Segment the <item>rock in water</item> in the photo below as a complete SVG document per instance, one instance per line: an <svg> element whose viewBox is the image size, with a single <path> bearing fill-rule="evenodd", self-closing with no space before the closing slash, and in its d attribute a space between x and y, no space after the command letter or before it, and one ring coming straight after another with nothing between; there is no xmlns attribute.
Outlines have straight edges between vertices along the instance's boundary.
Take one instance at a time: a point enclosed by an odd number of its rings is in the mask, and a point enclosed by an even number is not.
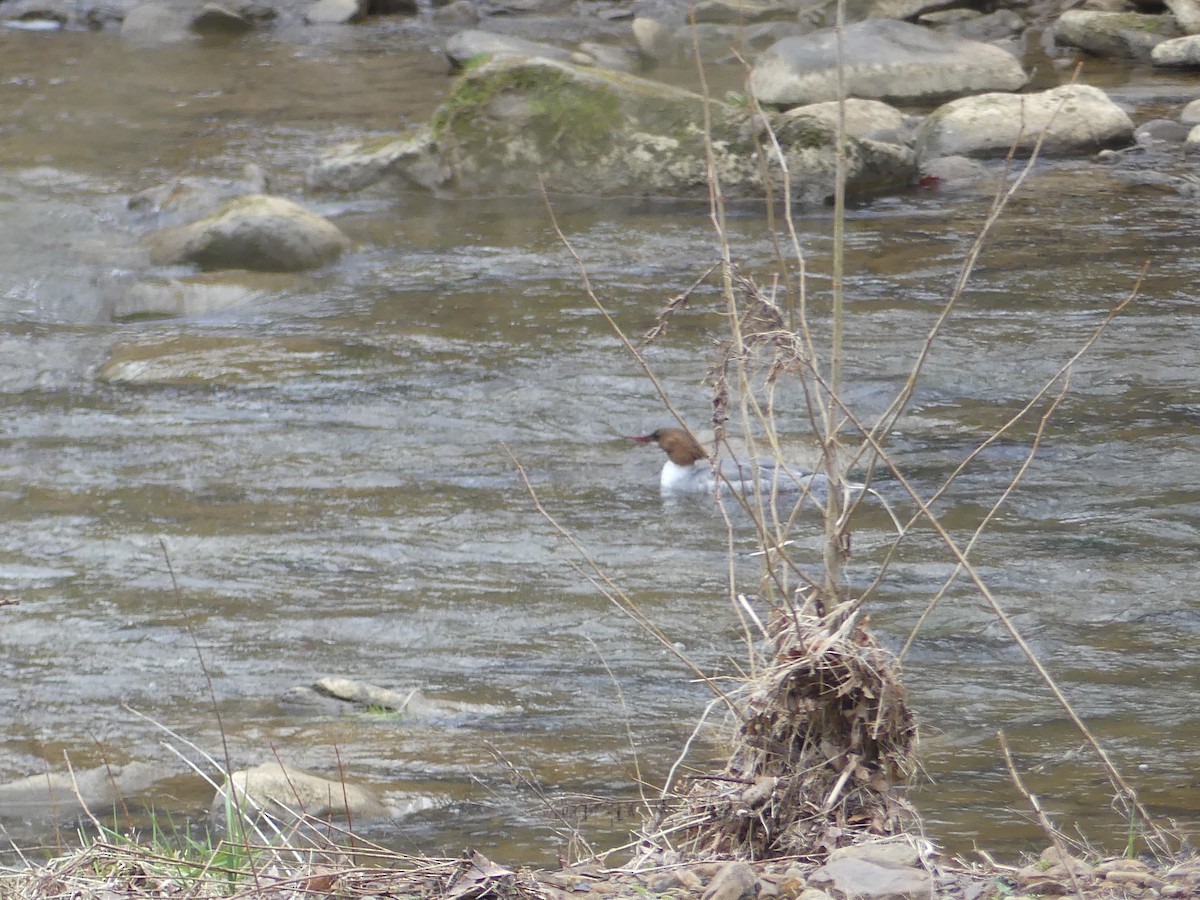
<svg viewBox="0 0 1200 900"><path fill-rule="evenodd" d="M1016 57L999 47L897 21L873 18L844 28L844 69L847 96L902 102L916 102L955 97L982 91L1018 90L1029 80ZM784 38L762 53L751 72L751 90L762 103L783 106L809 104L837 99L837 41L834 29L824 29L801 36Z"/></svg>
<svg viewBox="0 0 1200 900"><path fill-rule="evenodd" d="M1069 9L1061 15L1054 25L1054 36L1056 43L1079 48L1098 56L1150 60L1155 46L1179 35L1177 24L1171 16L1105 12L1079 9Z"/></svg>
<svg viewBox="0 0 1200 900"><path fill-rule="evenodd" d="M430 133L447 172L447 185L462 193L537 192L540 177L551 191L606 195L707 196L709 173L704 131L707 117L716 176L728 198L762 198L764 171L759 140L762 123L749 109L714 101L685 90L614 71L580 67L544 59L497 58L467 71L430 123ZM777 138L787 158L793 193L800 202L820 202L832 195L836 155L835 133L827 124L809 119L778 123ZM847 190L859 194L907 184L916 170L911 150L898 144L851 138L847 143Z"/></svg>
<svg viewBox="0 0 1200 900"><path fill-rule="evenodd" d="M206 269L245 269L257 271L296 271L318 267L336 260L349 246L349 241L335 225L289 200L265 195L251 195L234 200L213 214L190 224L164 229L149 236L148 241L152 261L159 265L191 263Z"/></svg>
<svg viewBox="0 0 1200 900"><path fill-rule="evenodd" d="M250 769L235 772L222 788L217 791L211 806L210 815L217 822L225 821L227 797L241 809L253 813L261 810L273 818L287 821L302 815L318 819L331 817L347 818L356 824L388 818L390 812L383 802L371 791L359 785L327 779L313 773L271 761ZM231 780L233 784L233 792L228 788Z"/></svg>
<svg viewBox="0 0 1200 900"><path fill-rule="evenodd" d="M958 99L935 110L918 129L916 146L920 159L957 155L976 157L1003 157L1015 143L1019 150L1030 150L1044 131L1045 137L1040 153L1049 156L1087 155L1103 149L1130 145L1133 141L1133 124L1128 115L1099 89L1084 85L1066 85L1043 92L1025 95L994 93Z"/></svg>

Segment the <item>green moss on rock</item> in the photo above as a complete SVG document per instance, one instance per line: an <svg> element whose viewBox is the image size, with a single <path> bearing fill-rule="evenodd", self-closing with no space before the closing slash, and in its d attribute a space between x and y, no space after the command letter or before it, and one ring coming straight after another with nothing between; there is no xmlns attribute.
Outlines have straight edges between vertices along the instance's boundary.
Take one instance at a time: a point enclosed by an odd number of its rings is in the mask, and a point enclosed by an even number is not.
<svg viewBox="0 0 1200 900"><path fill-rule="evenodd" d="M1113 17L1110 21L1113 30L1125 29L1141 31L1152 34L1167 36L1174 36L1179 33L1173 18L1169 16L1132 13L1123 13Z"/></svg>
<svg viewBox="0 0 1200 900"><path fill-rule="evenodd" d="M513 105L506 113L524 115L528 120L522 124L525 136L532 139L542 153L580 155L603 145L608 137L622 125L621 99L601 82L588 83L557 68L541 66L483 66L461 77L451 94L434 115L431 126L435 140L451 137L458 141L473 143L485 139L488 118L496 113L491 106L500 98L511 98Z"/></svg>
<svg viewBox="0 0 1200 900"><path fill-rule="evenodd" d="M531 58L498 58L462 75L429 125L441 162L456 188L463 191L536 190L540 179L553 190L672 196L705 195L709 176L704 129L709 126L712 159L724 191L731 197L760 197L775 162L763 158L763 124L748 105L736 106L629 74L577 67L565 62ZM834 131L824 122L797 119L779 137L793 174L792 189L806 199L823 199L834 169ZM895 174L896 167L912 167L911 152L893 148L898 154L896 165L882 165L879 180L905 184L906 176ZM863 173L851 172L852 184Z"/></svg>

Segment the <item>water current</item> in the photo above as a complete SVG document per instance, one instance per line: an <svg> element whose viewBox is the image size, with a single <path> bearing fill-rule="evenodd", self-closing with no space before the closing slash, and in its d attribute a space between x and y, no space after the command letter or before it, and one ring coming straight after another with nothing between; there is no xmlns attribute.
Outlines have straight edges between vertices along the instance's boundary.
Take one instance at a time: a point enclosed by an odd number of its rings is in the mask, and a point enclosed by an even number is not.
<svg viewBox="0 0 1200 900"><path fill-rule="evenodd" d="M699 720L708 696L666 651L600 595L526 493L508 452L520 460L545 505L657 624L703 668L732 673L746 650L728 595L725 524L709 502L666 502L657 492L658 452L622 438L670 422L651 385L582 290L579 276L535 198L435 200L417 195L302 198L302 172L321 150L350 137L391 133L428 116L449 85L433 36L381 26L330 32L302 43L258 37L161 49L127 48L112 34L0 33L0 591L21 603L0 610L0 780L108 761L173 760L148 715L217 755L222 747L208 679L235 765L280 759L326 773L346 772L419 811L374 836L403 850L456 853L469 846L511 863L550 863L564 847L540 794L636 798L635 777L660 783ZM1200 230L1195 204L1168 193L1133 192L1081 162L1041 165L995 232L890 445L900 466L926 493L1069 358L1150 263L1138 299L1079 364L1030 470L973 554L991 589L1152 810L1194 826L1200 806L1200 600L1195 589L1200 526L1200 315L1194 298ZM1037 849L1041 842L1005 772L995 734L1004 729L1031 784L1060 822L1120 846L1108 785L1077 734L978 595L960 581L928 621L905 663L904 678L923 729L922 776L912 794L931 836L953 851ZM357 244L341 263L311 275L244 277L255 301L203 317L119 322L109 314L114 296L148 273L126 203L131 193L183 174L234 177L247 161L267 170L273 189L333 218ZM991 204L989 191L924 191L858 204L848 217L848 401L868 419L900 387ZM715 260L716 244L704 205L554 198L561 223L618 324L635 335ZM378 716L313 717L279 703L287 688L335 673L478 706L467 712L409 724ZM722 328L714 290L704 286L647 356L681 411L699 428L710 416L705 374ZM870 608L872 628L897 649L952 567L931 533L917 531ZM1030 452L1029 425L990 447L938 505L948 529L964 541ZM1102 81L1139 121L1193 98L1195 84L1106 69ZM768 272L773 252L762 210L744 208L729 220L736 255L749 272ZM822 209L799 217L818 312L827 293L831 217ZM868 582L887 547L886 519L869 515L855 529L851 581ZM183 819L201 817L212 792L184 773L149 800ZM96 377L109 356L146 351L158 366L133 384ZM754 591L753 533L734 523L741 589ZM598 845L617 842L628 821L597 813L581 827ZM786 393L781 427L803 450L809 430L796 395ZM49 841L45 828L7 823L17 842ZM696 764L717 759L719 748L701 741ZM530 775L515 784L497 754Z"/></svg>

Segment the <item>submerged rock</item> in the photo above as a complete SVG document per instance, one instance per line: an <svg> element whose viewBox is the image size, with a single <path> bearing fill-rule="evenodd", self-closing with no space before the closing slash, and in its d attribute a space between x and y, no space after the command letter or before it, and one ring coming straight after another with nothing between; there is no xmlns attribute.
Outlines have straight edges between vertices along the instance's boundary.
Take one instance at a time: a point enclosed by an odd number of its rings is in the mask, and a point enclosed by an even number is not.
<svg viewBox="0 0 1200 900"><path fill-rule="evenodd" d="M941 188L958 188L980 184L987 181L991 175L986 165L977 160L958 155L921 159L920 174L924 183Z"/></svg>
<svg viewBox="0 0 1200 900"><path fill-rule="evenodd" d="M362 190L378 183L388 183L397 188L415 187L434 191L446 183L450 176L439 155L429 128L421 128L413 133L399 137L341 144L325 152L309 169L306 175L307 188L312 191L350 192Z"/></svg>
<svg viewBox="0 0 1200 900"><path fill-rule="evenodd" d="M239 34L250 30L254 27L252 21L237 11L216 3L205 3L190 24L191 29L201 34Z"/></svg>
<svg viewBox="0 0 1200 900"><path fill-rule="evenodd" d="M1135 129L1135 138L1138 144L1144 145L1165 144L1181 144L1186 141L1190 130L1190 126L1168 119L1159 118L1144 122Z"/></svg>
<svg viewBox="0 0 1200 900"><path fill-rule="evenodd" d="M337 344L298 336L268 337L182 334L172 337L117 343L99 368L95 377L102 382L119 385L191 387L205 386L246 387L274 386L285 382L312 377L324 367L345 364L347 349Z"/></svg>
<svg viewBox="0 0 1200 900"><path fill-rule="evenodd" d="M1048 156L1086 155L1107 148L1127 146L1133 142L1133 124L1128 115L1097 88L1084 85L1067 85L1039 93L1025 95L994 93L955 100L935 110L918 129L916 147L921 159L957 155L983 157L1003 157L1015 144L1018 150L1029 151L1045 132L1041 153Z"/></svg>
<svg viewBox="0 0 1200 900"><path fill-rule="evenodd" d="M57 0L7 0L0 11L0 28L22 31L51 31L63 28L73 24L84 28L86 24L75 5Z"/></svg>
<svg viewBox="0 0 1200 900"><path fill-rule="evenodd" d="M319 819L347 819L358 825L389 818L392 812L373 791L360 785L338 780L327 779L314 773L275 762L268 762L252 768L235 772L216 793L210 808L210 819L219 824L226 821L227 803L247 813L262 812L278 820L289 821L303 816Z"/></svg>
<svg viewBox="0 0 1200 900"><path fill-rule="evenodd" d="M458 719L474 720L482 716L496 715L512 710L497 705L472 703L443 699L430 698L419 689L394 690L359 680L334 676L320 679L311 685L295 686L285 693L281 701L288 705L316 709L329 713L338 713L350 706L358 710L374 709L382 713L396 713L402 720L443 721Z"/></svg>
<svg viewBox="0 0 1200 900"><path fill-rule="evenodd" d="M265 195L250 195L232 201L213 214L189 224L161 230L150 235L147 240L153 263L160 265L191 263L206 269L242 269L285 272L314 268L333 262L349 247L349 241L335 225L289 200Z"/></svg>
<svg viewBox="0 0 1200 900"><path fill-rule="evenodd" d="M295 276L236 271L227 273L208 273L177 279L150 280L134 283L114 298L111 315L114 320L172 317L186 317L210 315L222 310L250 305L268 296L278 288L289 286Z"/></svg>
<svg viewBox="0 0 1200 900"><path fill-rule="evenodd" d="M850 25L844 29L844 74L847 94L858 98L916 102L960 96L982 91L1019 90L1029 79L1016 58L1001 48L899 21L877 19ZM835 30L826 29L806 35L783 39L761 54L751 72L751 90L762 103L789 106L837 99L837 43Z"/></svg>
<svg viewBox="0 0 1200 900"><path fill-rule="evenodd" d="M69 822L88 811L98 814L111 814L115 804L135 797L173 774L172 770L162 765L135 762L124 765L100 766L85 770L39 773L0 786L0 821Z"/></svg>
<svg viewBox="0 0 1200 900"><path fill-rule="evenodd" d="M139 191L130 197L127 204L130 211L144 217L154 217L157 224L177 223L209 214L229 200L250 194L262 194L269 188L265 172L257 164L249 163L243 167L240 179L223 179L208 177L185 176Z"/></svg>

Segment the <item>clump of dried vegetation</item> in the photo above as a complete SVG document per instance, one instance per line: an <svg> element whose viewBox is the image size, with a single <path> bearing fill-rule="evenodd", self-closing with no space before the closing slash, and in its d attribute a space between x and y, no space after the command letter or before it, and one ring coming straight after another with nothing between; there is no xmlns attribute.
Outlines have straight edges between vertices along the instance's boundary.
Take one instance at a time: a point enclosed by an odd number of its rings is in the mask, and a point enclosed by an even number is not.
<svg viewBox="0 0 1200 900"><path fill-rule="evenodd" d="M770 663L759 672L741 699L742 718L733 737L731 755L725 770L714 778L695 778L677 802L677 807L646 840L653 845L657 835L671 835L672 850L686 858L734 858L759 860L782 856L821 856L859 836L900 834L915 815L898 792L913 772L916 731L892 655L883 649L855 616L832 633L820 617L805 616L790 620L780 619Z"/></svg>

